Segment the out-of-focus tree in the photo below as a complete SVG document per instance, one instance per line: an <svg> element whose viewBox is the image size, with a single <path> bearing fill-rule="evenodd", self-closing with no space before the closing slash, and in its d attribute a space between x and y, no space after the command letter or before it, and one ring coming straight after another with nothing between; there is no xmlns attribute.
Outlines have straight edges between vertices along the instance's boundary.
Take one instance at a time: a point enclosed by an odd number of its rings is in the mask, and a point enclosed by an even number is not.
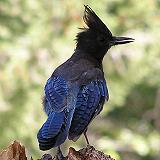
<svg viewBox="0 0 160 160"><path fill-rule="evenodd" d="M42 152L39 151L36 136L38 130L45 118L42 107L41 100L43 96L43 87L47 79L55 67L65 61L73 52L75 46L74 37L79 30L76 28L84 26L82 18L84 8L82 4L87 4L91 6L103 20L115 35L126 35L135 38L135 42L129 45L113 47L105 58L103 63L108 85L110 96L109 102L105 105L101 116L94 120L89 128L89 135L91 143L106 153L110 154L118 160L130 160L134 159L139 160L160 159L160 97L160 65L159 61L160 55L158 43L160 38L160 0L147 0L139 2L138 0L113 0L77 1L73 0L61 1L51 0L53 1L19 0L4 0L0 2L0 138L0 148L4 148L9 143L15 139L20 140L27 148L30 154L36 159ZM73 146L79 148L85 144L82 137L77 143L66 142L65 146Z"/></svg>

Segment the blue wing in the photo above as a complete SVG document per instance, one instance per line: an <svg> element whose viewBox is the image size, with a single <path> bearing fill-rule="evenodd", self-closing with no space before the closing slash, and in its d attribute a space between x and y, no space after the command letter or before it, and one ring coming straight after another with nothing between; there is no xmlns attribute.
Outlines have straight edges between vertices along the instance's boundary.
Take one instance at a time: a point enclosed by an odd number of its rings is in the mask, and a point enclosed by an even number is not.
<svg viewBox="0 0 160 160"><path fill-rule="evenodd" d="M47 150L53 147L59 146L60 145L66 140L70 126L72 117L73 115L75 105L73 100L71 100L75 98L70 98L69 87L68 86L64 78L60 77L53 77L49 78L45 86L45 90L44 107L46 114L47 112L48 118L46 121L42 126L37 135L38 140L40 149L43 150ZM74 90L73 86L70 90Z"/></svg>
<svg viewBox="0 0 160 160"><path fill-rule="evenodd" d="M95 116L99 114L103 107L105 100L106 98L108 101L109 94L108 96L108 91L105 80L97 80L93 81L89 84L83 87L79 92L77 98L76 108L72 119L71 126L69 132L69 139L76 140L85 130L91 121Z"/></svg>
<svg viewBox="0 0 160 160"><path fill-rule="evenodd" d="M66 82L64 78L60 77L52 77L48 79L46 84L45 87L45 98L47 102L47 105L44 106L45 108L46 113L48 114L52 111L59 112L63 110L66 106L68 93L68 87Z"/></svg>

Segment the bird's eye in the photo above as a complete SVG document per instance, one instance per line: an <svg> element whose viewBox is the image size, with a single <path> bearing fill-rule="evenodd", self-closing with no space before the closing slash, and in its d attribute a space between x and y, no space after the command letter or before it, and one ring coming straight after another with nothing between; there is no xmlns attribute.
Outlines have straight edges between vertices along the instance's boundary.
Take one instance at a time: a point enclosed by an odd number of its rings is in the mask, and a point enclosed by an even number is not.
<svg viewBox="0 0 160 160"><path fill-rule="evenodd" d="M98 41L101 43L99 44L104 44L106 40L104 36L102 35L101 34L98 38Z"/></svg>

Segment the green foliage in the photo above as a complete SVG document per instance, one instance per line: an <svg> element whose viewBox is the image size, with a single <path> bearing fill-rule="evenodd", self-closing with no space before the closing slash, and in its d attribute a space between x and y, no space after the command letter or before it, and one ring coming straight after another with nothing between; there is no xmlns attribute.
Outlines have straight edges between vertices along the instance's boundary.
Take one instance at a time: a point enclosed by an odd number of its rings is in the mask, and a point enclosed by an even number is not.
<svg viewBox="0 0 160 160"><path fill-rule="evenodd" d="M46 118L42 108L41 100L43 96L43 87L47 79L55 68L69 57L73 52L75 46L74 37L79 30L77 28L83 26L82 17L84 8L82 4L87 4L91 6L109 27L115 35L127 35L137 40L133 43L128 45L113 47L106 56L104 60L104 68L110 95L110 101L105 105L101 116L94 120L89 129L89 134L90 140L93 145L116 158L116 160L149 160L151 159L160 160L160 104L160 65L159 60L160 56L158 43L159 45L160 34L159 30L160 26L160 0L147 0L139 2L138 0L113 0L77 1L73 0L69 1L58 1L54 0L50 1L22 0L4 0L0 2L0 129L0 148L4 148L12 141L16 139L22 141L34 159L38 158L43 153L39 151L36 136L37 131ZM76 143L67 142L64 146L65 152L69 145L79 148L85 145L83 137Z"/></svg>

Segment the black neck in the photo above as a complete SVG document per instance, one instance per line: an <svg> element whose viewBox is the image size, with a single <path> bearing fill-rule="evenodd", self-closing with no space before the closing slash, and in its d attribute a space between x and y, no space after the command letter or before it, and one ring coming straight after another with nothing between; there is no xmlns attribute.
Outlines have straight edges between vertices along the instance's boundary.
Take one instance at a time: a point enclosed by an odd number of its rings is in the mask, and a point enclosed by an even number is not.
<svg viewBox="0 0 160 160"><path fill-rule="evenodd" d="M92 53L88 53L83 50L79 48L76 48L74 53L71 58L78 59L82 58L86 59L90 61L94 64L95 64L96 67L101 68L102 68L102 62L103 58L101 59L102 58L98 58L92 55Z"/></svg>

